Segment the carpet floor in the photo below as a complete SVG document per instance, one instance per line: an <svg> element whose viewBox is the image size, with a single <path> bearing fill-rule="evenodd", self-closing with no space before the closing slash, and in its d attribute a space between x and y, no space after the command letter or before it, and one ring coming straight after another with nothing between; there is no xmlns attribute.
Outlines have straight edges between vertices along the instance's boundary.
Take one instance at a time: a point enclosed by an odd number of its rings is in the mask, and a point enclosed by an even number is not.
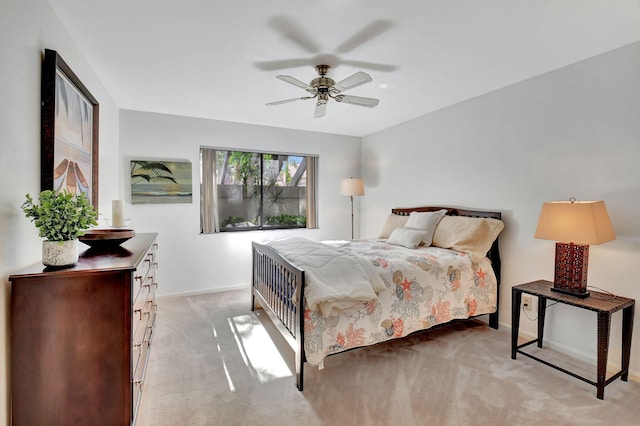
<svg viewBox="0 0 640 426"><path fill-rule="evenodd" d="M478 319L459 323L370 347L345 352L326 358L324 370L305 365L305 392L297 391L292 373L293 353L260 309L250 312L250 296L248 290L160 299L156 324L137 421L138 426L163 425L537 425L640 425L640 383L616 380L605 388L604 400L596 399L595 387L520 355L515 361L510 358L510 334L508 330L494 330ZM576 361L548 349L542 349L547 359L595 380L595 366Z"/></svg>

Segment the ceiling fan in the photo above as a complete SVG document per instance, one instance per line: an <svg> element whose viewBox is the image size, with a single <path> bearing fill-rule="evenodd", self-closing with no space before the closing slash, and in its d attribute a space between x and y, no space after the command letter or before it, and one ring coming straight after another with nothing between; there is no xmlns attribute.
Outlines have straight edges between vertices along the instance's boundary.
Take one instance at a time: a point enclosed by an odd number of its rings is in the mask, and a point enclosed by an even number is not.
<svg viewBox="0 0 640 426"><path fill-rule="evenodd" d="M270 106L283 104L300 100L317 99L314 118L325 117L328 100L331 99L340 102L372 108L378 105L379 99L347 95L342 94L342 92L372 81L371 76L361 71L354 74L337 83L332 79L326 76L330 66L326 65L316 65L316 69L320 76L314 79L308 84L290 76L286 75L278 75L276 78L301 88L309 92L311 96L302 97L272 102L265 104Z"/></svg>

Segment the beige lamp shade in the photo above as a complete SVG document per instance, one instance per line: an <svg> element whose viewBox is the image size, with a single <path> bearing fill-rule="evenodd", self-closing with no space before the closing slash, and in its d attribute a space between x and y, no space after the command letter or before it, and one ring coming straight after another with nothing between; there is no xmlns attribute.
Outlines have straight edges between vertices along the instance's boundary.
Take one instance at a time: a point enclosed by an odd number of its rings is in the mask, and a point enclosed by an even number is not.
<svg viewBox="0 0 640 426"><path fill-rule="evenodd" d="M356 178L341 179L340 193L341 195L352 196L364 196L364 184L362 179Z"/></svg>
<svg viewBox="0 0 640 426"><path fill-rule="evenodd" d="M535 238L551 240L561 242L583 244L600 244L616 239L604 201L551 201L543 204L535 234Z"/></svg>

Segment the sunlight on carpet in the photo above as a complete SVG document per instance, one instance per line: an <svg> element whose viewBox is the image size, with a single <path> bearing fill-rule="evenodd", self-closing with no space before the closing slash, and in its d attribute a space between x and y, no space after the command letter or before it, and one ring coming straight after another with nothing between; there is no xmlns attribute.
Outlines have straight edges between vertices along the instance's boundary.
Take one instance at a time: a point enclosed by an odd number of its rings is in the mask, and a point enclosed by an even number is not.
<svg viewBox="0 0 640 426"><path fill-rule="evenodd" d="M220 355L220 359L222 363L223 368L228 385L231 392L235 392L235 386L231 377L229 371L224 355L219 343L216 346L216 347ZM218 337L217 332L215 326L212 327L214 337L217 341Z"/></svg>
<svg viewBox="0 0 640 426"><path fill-rule="evenodd" d="M271 338L257 318L249 315L244 315L228 318L228 324L233 334L244 362L251 374L261 383L268 383L280 378L292 376L291 372Z"/></svg>

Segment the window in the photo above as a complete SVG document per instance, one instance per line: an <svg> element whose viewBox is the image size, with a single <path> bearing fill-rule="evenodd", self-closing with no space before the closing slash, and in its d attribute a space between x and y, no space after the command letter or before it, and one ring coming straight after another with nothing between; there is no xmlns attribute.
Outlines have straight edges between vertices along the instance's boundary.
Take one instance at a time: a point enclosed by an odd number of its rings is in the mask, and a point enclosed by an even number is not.
<svg viewBox="0 0 640 426"><path fill-rule="evenodd" d="M200 152L201 178L201 233L255 230L297 228L316 228L315 184L317 157L305 155L243 151L201 147Z"/></svg>

